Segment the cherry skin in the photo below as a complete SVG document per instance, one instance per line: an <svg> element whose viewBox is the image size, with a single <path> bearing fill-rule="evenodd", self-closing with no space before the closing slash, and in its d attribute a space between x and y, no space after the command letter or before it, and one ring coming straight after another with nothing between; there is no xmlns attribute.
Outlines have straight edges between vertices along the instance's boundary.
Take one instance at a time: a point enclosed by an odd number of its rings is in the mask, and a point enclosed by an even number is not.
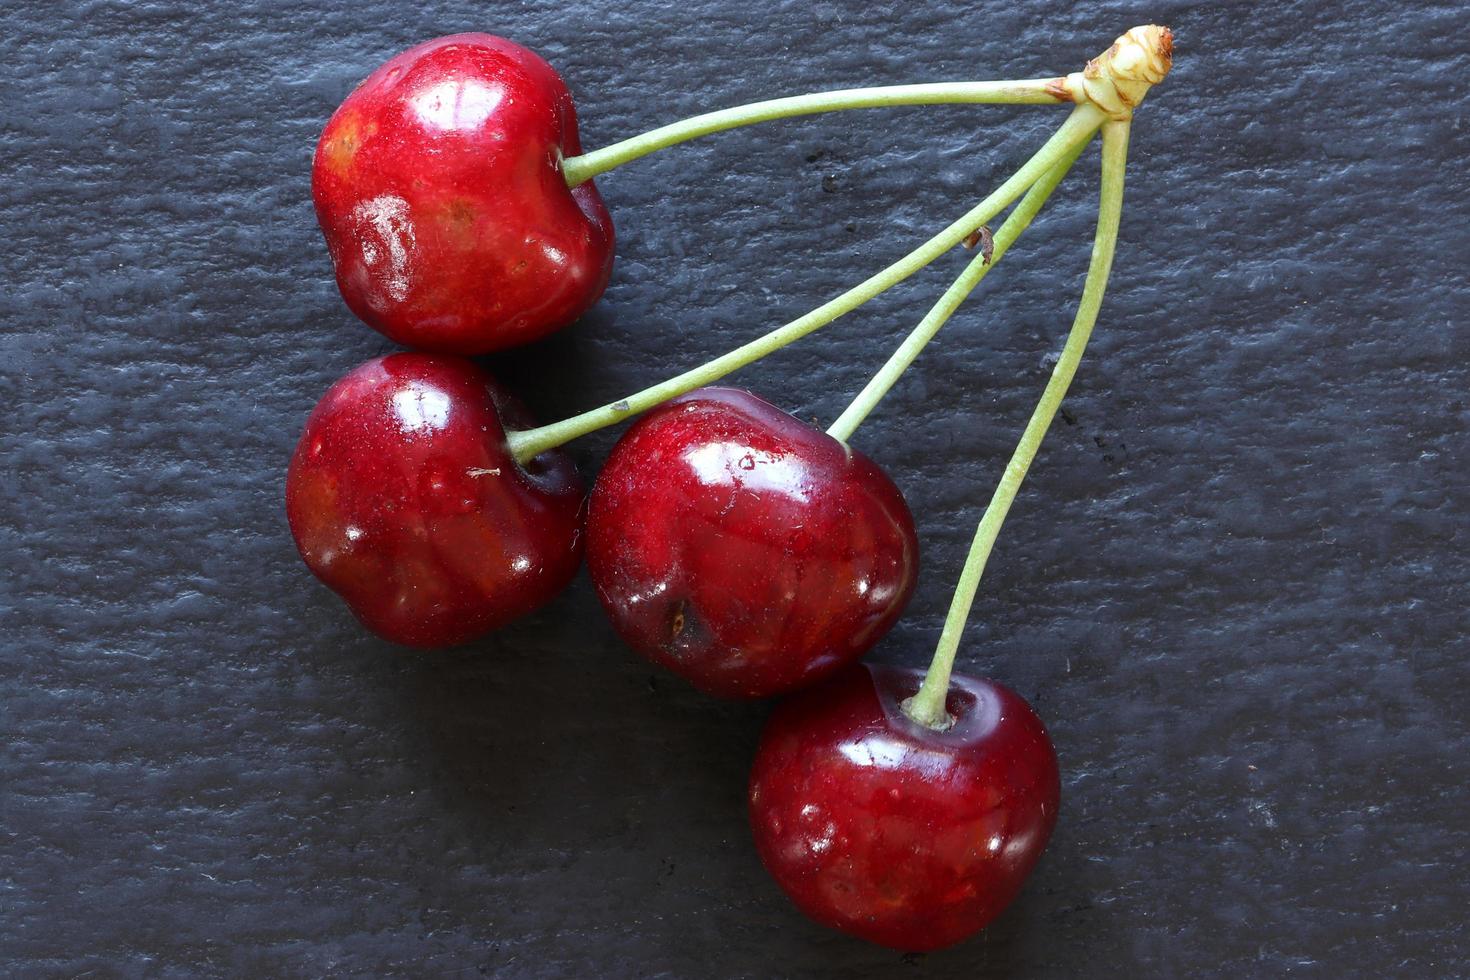
<svg viewBox="0 0 1470 980"><path fill-rule="evenodd" d="M425 42L390 59L353 90L327 123L315 153L312 177L313 198L344 300L358 317L400 344L437 352L476 354L530 342L571 323L598 299L607 284L612 265L613 227L607 210L591 181L569 190L561 169L561 159L581 153L572 99L561 77L534 52L489 34L461 34Z"/></svg>
<svg viewBox="0 0 1470 980"><path fill-rule="evenodd" d="M337 382L313 410L288 469L286 497L287 520L307 567L341 596L367 628L394 642L417 647L441 647L468 641L538 608L566 587L580 565L583 486L569 457L559 451L544 452L522 468L506 446L506 427L530 427L524 409L483 370L458 357L399 353L364 363Z"/></svg>
<svg viewBox="0 0 1470 980"><path fill-rule="evenodd" d="M994 682L954 675L946 704L955 724L940 732L909 719L900 706L918 690L923 675L908 669L857 664L821 686L785 701L770 717L759 746L750 781L750 815L758 854L781 888L810 918L836 929L902 951L923 952L955 944L985 927L1012 901L1046 845L1058 812L1059 778L1055 752L1040 720L1021 697Z"/></svg>
<svg viewBox="0 0 1470 980"><path fill-rule="evenodd" d="M846 445L743 390L705 387L651 410L619 440L593 488L588 515L588 568L596 590L617 632L641 655L677 673L708 694L742 698L768 697L816 682L866 652L892 627L914 590L918 549L912 518L900 491L875 463Z"/></svg>

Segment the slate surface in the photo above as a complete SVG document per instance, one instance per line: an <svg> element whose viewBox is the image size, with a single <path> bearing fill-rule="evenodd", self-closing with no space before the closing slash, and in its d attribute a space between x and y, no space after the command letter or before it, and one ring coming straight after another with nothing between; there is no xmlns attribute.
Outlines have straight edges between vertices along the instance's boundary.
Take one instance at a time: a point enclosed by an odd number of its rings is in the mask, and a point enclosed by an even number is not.
<svg viewBox="0 0 1470 980"><path fill-rule="evenodd" d="M7 4L0 95L0 646L0 964L20 976L722 976L1449 975L1470 973L1465 931L1470 509L1467 491L1467 17L1462 3L718 3L141 3ZM710 702L634 659L611 635L584 579L544 612L458 653L408 656L370 638L298 562L281 515L283 469L307 411L335 377L388 347L339 301L309 204L309 160L320 126L349 87L391 53L436 34L484 28L532 45L561 69L578 97L589 147L707 108L823 87L1073 71L1126 27L1153 19L1177 29L1178 67L1138 116L1119 264L1092 352L1002 537L962 652L965 669L1002 678L1032 699L1052 730L1064 769L1064 810L1053 844L1020 901L979 940L916 960L827 933L792 911L753 857L743 813L743 781L766 706ZM617 397L801 313L900 254L1006 174L1059 118L1059 109L902 109L773 124L669 151L599 180L621 235L610 292L577 328L492 363L548 420ZM912 609L875 657L926 662L974 521L1062 340L1087 257L1096 151L1045 217L856 438L896 476L918 516L926 566ZM958 267L958 255L821 334L736 377L803 416L829 421ZM589 474L614 438L604 433L575 446Z"/></svg>

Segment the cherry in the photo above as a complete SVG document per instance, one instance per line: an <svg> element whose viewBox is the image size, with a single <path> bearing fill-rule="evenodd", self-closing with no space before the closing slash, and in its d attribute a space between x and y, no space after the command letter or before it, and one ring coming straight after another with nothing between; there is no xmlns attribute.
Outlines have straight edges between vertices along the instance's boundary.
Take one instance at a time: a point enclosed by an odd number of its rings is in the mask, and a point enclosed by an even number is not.
<svg viewBox="0 0 1470 980"><path fill-rule="evenodd" d="M613 227L607 210L591 181L570 189L560 167L563 157L580 154L575 110L567 87L552 67L531 51L499 37L471 33L440 38L411 48L386 62L352 92L328 121L318 144L311 175L315 205L344 299L357 316L398 343L439 352L476 354L533 341L574 321L600 297L612 266Z"/></svg>
<svg viewBox="0 0 1470 980"><path fill-rule="evenodd" d="M560 451L543 452L523 466L515 462L506 445L506 426L528 426L525 410L474 363L456 357L401 353L375 359L354 369L327 392L311 414L287 472L286 504L289 523L300 553L314 574L340 595L365 626L389 640L412 646L436 647L462 643L528 613L552 599L571 579L579 566L583 487L570 458Z"/></svg>
<svg viewBox="0 0 1470 980"><path fill-rule="evenodd" d="M588 508L588 564L594 586L618 633L640 654L680 675L705 692L725 697L763 698L815 682L862 655L893 626L913 591L918 551L912 518L900 491L872 460L746 391L704 387L651 410L619 440L595 484Z"/></svg>
<svg viewBox="0 0 1470 980"><path fill-rule="evenodd" d="M986 926L1012 901L1046 845L1059 811L1059 778L1055 752L1041 722L1022 697L991 681L953 675L945 704L953 724L941 731L913 721L902 706L920 687L919 671L856 663L825 684L781 703L767 723L753 766L749 799L755 842L763 863L795 904L818 922L873 942L906 951L927 951L957 943Z"/></svg>

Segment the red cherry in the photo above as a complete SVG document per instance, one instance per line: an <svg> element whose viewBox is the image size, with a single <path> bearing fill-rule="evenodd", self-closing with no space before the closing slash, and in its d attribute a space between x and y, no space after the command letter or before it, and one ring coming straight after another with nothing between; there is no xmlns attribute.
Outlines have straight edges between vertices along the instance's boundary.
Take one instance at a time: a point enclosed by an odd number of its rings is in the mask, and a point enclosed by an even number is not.
<svg viewBox="0 0 1470 980"><path fill-rule="evenodd" d="M426 42L387 61L346 98L323 130L313 164L312 193L343 297L357 316L398 343L439 352L474 354L531 342L572 322L599 299L612 266L613 230L610 216L591 181L569 190L560 160L581 153L572 98L560 76L536 53L489 34L461 34Z"/></svg>
<svg viewBox="0 0 1470 980"><path fill-rule="evenodd" d="M912 721L900 706L918 690L923 675L912 670L858 664L826 684L780 704L767 724L754 762L750 787L750 813L757 848L765 865L791 899L816 922L903 951L926 951L957 943L986 926L1012 901L1045 847L1058 813L1059 779L1055 752L1040 720L1021 697L994 682L954 675L946 707L956 721L947 731L936 731Z"/></svg>
<svg viewBox="0 0 1470 980"><path fill-rule="evenodd" d="M596 482L588 508L588 567L597 592L617 631L640 654L680 675L705 692L726 697L766 697L810 684L859 657L890 629L910 597L915 583L918 549L912 519L901 493L876 463L746 391L708 387L673 400L647 413L617 444Z"/></svg>
<svg viewBox="0 0 1470 980"><path fill-rule="evenodd" d="M465 642L538 608L561 591L575 574L580 561L582 485L570 458L560 451L543 452L523 468L515 462L506 445L506 426L530 427L524 409L484 371L459 357L396 353L361 365L336 383L314 408L292 459L287 478L286 507L292 534L309 569L343 597L364 625L388 640L413 646L436 647Z"/></svg>

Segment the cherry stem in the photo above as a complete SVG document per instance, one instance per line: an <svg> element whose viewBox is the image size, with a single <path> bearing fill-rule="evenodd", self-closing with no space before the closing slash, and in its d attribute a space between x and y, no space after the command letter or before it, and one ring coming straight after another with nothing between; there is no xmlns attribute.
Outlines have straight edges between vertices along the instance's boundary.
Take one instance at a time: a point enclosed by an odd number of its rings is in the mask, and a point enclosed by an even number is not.
<svg viewBox="0 0 1470 980"><path fill-rule="evenodd" d="M581 436L619 422L677 396L717 380L789 344L845 314L924 268L994 217L1069 154L1088 141L1106 116L1092 104L1078 105L1049 140L1009 179L964 215L904 257L863 282L799 318L705 364L622 399L555 423L507 434L509 447L516 461L523 464L536 456Z"/></svg>
<svg viewBox="0 0 1470 980"><path fill-rule="evenodd" d="M1071 100L1057 77L1046 79L1010 81L981 81L903 85L839 90L763 101L689 117L588 153L565 159L562 165L567 184L572 188L594 177L663 148L717 132L771 120L850 109L933 104L1058 104Z"/></svg>
<svg viewBox="0 0 1470 980"><path fill-rule="evenodd" d="M952 723L945 707L954 658L985 566L1008 511L1073 378L1097 318L1113 260L1120 221L1130 121L1112 119L1102 126L1102 171L1098 221L1091 259L1076 317L1057 364L980 521L950 607L934 656L919 691L902 705L905 712L918 723L941 731Z"/></svg>
<svg viewBox="0 0 1470 980"><path fill-rule="evenodd" d="M849 442L852 435L963 302L994 267L1035 218L1087 145L1079 145L1033 185L993 237L991 248L976 256L862 390L828 429L827 433L842 442Z"/></svg>

